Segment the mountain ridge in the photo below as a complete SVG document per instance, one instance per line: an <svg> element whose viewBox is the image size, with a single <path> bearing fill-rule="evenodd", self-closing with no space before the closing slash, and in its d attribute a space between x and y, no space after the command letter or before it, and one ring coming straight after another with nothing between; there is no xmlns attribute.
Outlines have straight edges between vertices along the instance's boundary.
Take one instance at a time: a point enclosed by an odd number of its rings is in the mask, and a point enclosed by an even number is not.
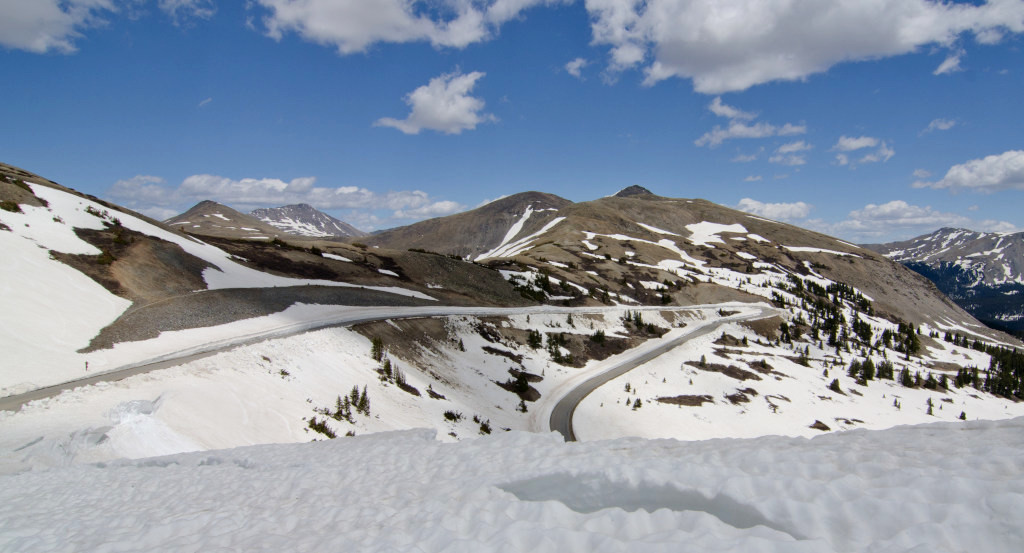
<svg viewBox="0 0 1024 553"><path fill-rule="evenodd" d="M1017 332L1024 332L1024 232L1010 233L989 233L947 227L908 240L864 246L903 264L933 281L938 288L966 310L991 326L1008 329Z"/></svg>

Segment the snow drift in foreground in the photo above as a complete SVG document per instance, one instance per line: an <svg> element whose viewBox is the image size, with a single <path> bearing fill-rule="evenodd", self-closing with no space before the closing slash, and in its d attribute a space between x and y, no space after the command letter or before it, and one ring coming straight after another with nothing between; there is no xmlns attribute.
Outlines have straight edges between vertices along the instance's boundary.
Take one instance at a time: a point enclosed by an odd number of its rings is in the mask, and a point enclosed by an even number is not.
<svg viewBox="0 0 1024 553"><path fill-rule="evenodd" d="M1024 540L1019 514L1024 511L1024 418L997 422L942 423L877 431L853 431L810 439L773 437L695 442L633 439L567 444L554 434L508 433L449 445L434 441L430 431L405 431L307 444L259 446L0 476L0 550L25 552L58 550L149 551L558 551L1015 551Z"/></svg>

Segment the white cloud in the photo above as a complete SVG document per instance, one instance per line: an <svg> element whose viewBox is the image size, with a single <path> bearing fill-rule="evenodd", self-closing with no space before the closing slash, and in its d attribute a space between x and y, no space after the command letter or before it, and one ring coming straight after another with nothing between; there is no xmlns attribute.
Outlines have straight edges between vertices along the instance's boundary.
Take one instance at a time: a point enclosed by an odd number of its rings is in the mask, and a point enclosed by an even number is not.
<svg viewBox="0 0 1024 553"><path fill-rule="evenodd" d="M903 239L927 233L943 227L954 227L990 231L1013 231L1017 228L1009 222L992 220L976 221L963 215L935 210L929 206L920 206L909 204L901 199L882 204L868 204L862 209L851 211L845 220L834 224L829 224L818 221L813 225L823 232L861 242L883 242L895 239Z"/></svg>
<svg viewBox="0 0 1024 553"><path fill-rule="evenodd" d="M193 18L204 19L209 19L217 12L213 0L158 0L158 7L172 18L176 24Z"/></svg>
<svg viewBox="0 0 1024 553"><path fill-rule="evenodd" d="M895 151L891 148L883 141L875 152L872 152L864 155L859 161L860 164L867 163L884 162L889 160L895 155Z"/></svg>
<svg viewBox="0 0 1024 553"><path fill-rule="evenodd" d="M766 203L748 198L742 198L737 206L738 210L775 220L784 221L792 221L805 219L809 214L813 206L804 202L784 203Z"/></svg>
<svg viewBox="0 0 1024 553"><path fill-rule="evenodd" d="M751 175L744 178L744 182L757 182L762 180L762 176L760 175Z"/></svg>
<svg viewBox="0 0 1024 553"><path fill-rule="evenodd" d="M887 161L895 155L895 151L886 142L874 137L865 136L855 137L849 137L842 135L830 150L841 152L836 155L836 163L841 166L848 166L852 168L859 164L881 162ZM875 151L866 153L857 160L851 160L848 152L878 147Z"/></svg>
<svg viewBox="0 0 1024 553"><path fill-rule="evenodd" d="M213 101L212 97L207 97L200 102L197 107L201 107L200 108L204 107Z"/></svg>
<svg viewBox="0 0 1024 553"><path fill-rule="evenodd" d="M806 164L806 156L800 153L810 150L814 147L802 140L781 145L777 148L774 155L769 158L769 162L779 164L793 166L797 166Z"/></svg>
<svg viewBox="0 0 1024 553"><path fill-rule="evenodd" d="M70 53L77 51L74 41L81 37L81 31L92 26L102 24L103 17L117 10L112 0L3 0L0 6L0 45L10 48L24 50L35 53L55 52Z"/></svg>
<svg viewBox="0 0 1024 553"><path fill-rule="evenodd" d="M107 24L106 18L122 13L127 13L129 18L136 13L135 9L151 0L0 0L0 46L37 53L58 52L68 54L77 51L76 41L82 38L85 30ZM216 11L213 0L156 0L157 7L177 24L194 18L209 19Z"/></svg>
<svg viewBox="0 0 1024 553"><path fill-rule="evenodd" d="M919 179L923 179L927 178L931 176L931 172L924 169L917 169L912 172L914 177Z"/></svg>
<svg viewBox="0 0 1024 553"><path fill-rule="evenodd" d="M164 221L180 214L180 211L175 209L159 207L144 207L146 208L137 209L136 211L153 219L159 221Z"/></svg>
<svg viewBox="0 0 1024 553"><path fill-rule="evenodd" d="M870 60L916 52L929 44L951 49L962 35L970 33L983 43L992 43L1005 34L1024 32L1024 3L1012 0L994 0L981 5L927 0L836 0L828 2L779 0L585 0L591 17L592 43L609 47L609 70L614 72L641 66L650 85L675 76L692 80L695 91L710 94L744 90L752 86L775 81L801 80L843 62Z"/></svg>
<svg viewBox="0 0 1024 553"><path fill-rule="evenodd" d="M757 160L759 156L764 150L763 146L757 152L750 154L738 154L730 160L733 162L744 163L751 162Z"/></svg>
<svg viewBox="0 0 1024 553"><path fill-rule="evenodd" d="M722 103L721 97L715 97L708 106L709 110L717 116L728 118L730 123L724 128L718 125L703 135L694 142L698 146L706 146L715 147L727 140L735 138L762 138L774 136L787 136L806 133L806 126L787 123L780 127L765 122L747 123L757 118L757 113L743 111L738 108ZM756 156L737 156L733 161L750 161L755 160Z"/></svg>
<svg viewBox="0 0 1024 553"><path fill-rule="evenodd" d="M762 138L774 136L787 136L806 133L806 126L787 123L780 127L764 122L749 124L733 119L725 129L717 125L710 131L703 135L694 142L696 146L706 146L715 147L730 139L741 138Z"/></svg>
<svg viewBox="0 0 1024 553"><path fill-rule="evenodd" d="M797 152L809 150L814 147L802 140L793 142L781 145L776 151L777 153L784 154L796 153Z"/></svg>
<svg viewBox="0 0 1024 553"><path fill-rule="evenodd" d="M564 65L566 72L579 79L582 79L582 69L590 63L585 58L577 57Z"/></svg>
<svg viewBox="0 0 1024 553"><path fill-rule="evenodd" d="M865 136L857 137L848 137L844 135L838 139L837 144L833 146L832 150L847 152L865 148L874 147L879 144L879 139L872 137Z"/></svg>
<svg viewBox="0 0 1024 553"><path fill-rule="evenodd" d="M165 186L165 179L156 176L144 175L138 175L129 179L122 179L114 183L108 191L108 195L122 201L126 207L137 209L141 206L165 206L172 202L172 191Z"/></svg>
<svg viewBox="0 0 1024 553"><path fill-rule="evenodd" d="M955 191L965 189L988 193L1010 189L1024 190L1024 150L1011 150L1000 154L987 156L981 159L974 159L962 164L952 166L943 178L935 182L919 181L912 185L917 188L949 189Z"/></svg>
<svg viewBox="0 0 1024 553"><path fill-rule="evenodd" d="M363 51L377 43L428 42L435 46L460 48L491 38L503 24L518 17L526 10L535 6L560 4L571 0L453 0L440 2L432 0L255 0L268 11L262 20L268 36L279 41L286 33L294 32L307 41L335 47L343 55Z"/></svg>
<svg viewBox="0 0 1024 553"><path fill-rule="evenodd" d="M397 219L421 219L437 217L448 215L465 210L466 206L453 201L438 201L410 210L399 210L394 212L393 217Z"/></svg>
<svg viewBox="0 0 1024 553"><path fill-rule="evenodd" d="M933 71L933 75L939 75L962 71L962 69L960 65L962 57L965 53L961 50L949 54L945 60Z"/></svg>
<svg viewBox="0 0 1024 553"><path fill-rule="evenodd" d="M481 99L469 95L477 81L486 74L481 72L474 72L467 74L451 73L432 78L427 85L421 86L407 95L404 100L412 109L408 116L401 120L386 117L377 120L373 126L393 127L406 134L417 134L424 129L433 130L449 134L459 134L464 130L474 130L478 124L497 120L492 114L481 113L486 103Z"/></svg>
<svg viewBox="0 0 1024 553"><path fill-rule="evenodd" d="M751 120L756 118L757 114L750 112L746 112L739 109L722 103L721 98L716 96L708 107L714 114L731 119Z"/></svg>
<svg viewBox="0 0 1024 553"><path fill-rule="evenodd" d="M919 133L921 135L936 131L943 131L948 130L955 126L956 122L955 120L938 118L931 121L928 126Z"/></svg>

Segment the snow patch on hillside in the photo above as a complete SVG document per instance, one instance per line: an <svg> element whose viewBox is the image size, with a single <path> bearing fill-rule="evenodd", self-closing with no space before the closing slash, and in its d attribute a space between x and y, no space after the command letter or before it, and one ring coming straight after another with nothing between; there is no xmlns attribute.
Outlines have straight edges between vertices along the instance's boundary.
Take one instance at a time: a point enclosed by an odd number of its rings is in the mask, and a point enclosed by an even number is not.
<svg viewBox="0 0 1024 553"><path fill-rule="evenodd" d="M557 217L553 219L546 224L538 231L521 239L509 242L521 229L523 224L530 211L527 212L509 231L506 235L505 240L497 247L476 257L474 261L478 262L489 258L510 257L514 257L524 252L532 247L533 242L556 225L565 219L565 217ZM516 225L519 225L519 230L516 229Z"/></svg>
<svg viewBox="0 0 1024 553"><path fill-rule="evenodd" d="M838 256L848 256L860 258L861 256L855 254L822 248L808 247L786 246L784 244L783 248L792 252L817 253L826 253Z"/></svg>
<svg viewBox="0 0 1024 553"><path fill-rule="evenodd" d="M724 243L724 240L718 235L725 233L748 234L746 228L739 224L734 224L728 225L704 221L704 222L686 225L686 228L691 232L691 236L688 238L693 245L712 247L711 243Z"/></svg>

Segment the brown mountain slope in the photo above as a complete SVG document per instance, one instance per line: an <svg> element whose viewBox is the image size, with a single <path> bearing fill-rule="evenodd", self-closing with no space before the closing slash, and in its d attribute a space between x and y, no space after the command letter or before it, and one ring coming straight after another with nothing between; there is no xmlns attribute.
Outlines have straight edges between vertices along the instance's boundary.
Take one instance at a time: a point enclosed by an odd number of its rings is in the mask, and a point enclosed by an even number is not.
<svg viewBox="0 0 1024 553"><path fill-rule="evenodd" d="M197 204L187 211L164 221L170 226L191 234L235 239L258 240L269 240L287 233L270 225L251 215L244 214L227 206L209 200L205 200Z"/></svg>
<svg viewBox="0 0 1024 553"><path fill-rule="evenodd" d="M661 303L685 304L739 299L763 301L791 284L790 275L826 285L831 281L853 287L870 300L872 311L890 320L943 327L961 327L989 335L989 331L937 290L930 281L879 254L819 233L751 215L702 200L658 197L639 187L631 187L612 197L577 203L561 202L547 217L534 222L532 216L513 236L505 237L534 198L511 196L498 218L492 206L429 222L432 236L422 223L375 236L375 243L394 248L404 246L410 236L418 236L439 252L473 256L489 266L519 273L515 281L539 299L538 274L546 274L559 284L546 292L546 300L583 304L603 301L655 305ZM504 240L515 247L494 248ZM475 232L473 225L486 225L484 232Z"/></svg>
<svg viewBox="0 0 1024 553"><path fill-rule="evenodd" d="M388 230L358 240L366 244L397 249L418 249L456 255L466 258L475 258L501 244L510 229L521 221L522 225L516 236L525 236L537 231L556 217L560 209L572 204L569 200L550 194L538 192L525 192L494 201L471 211L424 221L407 226Z"/></svg>

